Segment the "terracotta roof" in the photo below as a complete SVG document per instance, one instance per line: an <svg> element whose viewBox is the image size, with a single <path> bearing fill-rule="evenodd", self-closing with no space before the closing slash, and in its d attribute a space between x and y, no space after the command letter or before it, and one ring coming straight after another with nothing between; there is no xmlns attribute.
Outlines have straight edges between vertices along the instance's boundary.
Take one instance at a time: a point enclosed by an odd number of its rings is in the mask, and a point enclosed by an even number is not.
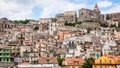
<svg viewBox="0 0 120 68"><path fill-rule="evenodd" d="M45 64L52 63L57 64L58 62L57 63L57 58L53 57L40 57L38 61L39 64Z"/></svg>
<svg viewBox="0 0 120 68"><path fill-rule="evenodd" d="M10 48L10 46L2 45L0 43L0 48Z"/></svg>
<svg viewBox="0 0 120 68"><path fill-rule="evenodd" d="M25 61L27 62L23 62L20 64L29 64L29 62Z"/></svg>
<svg viewBox="0 0 120 68"><path fill-rule="evenodd" d="M120 64L120 56L109 55L109 59L110 57L111 59L116 60L116 62Z"/></svg>
<svg viewBox="0 0 120 68"><path fill-rule="evenodd" d="M68 65L76 65L75 62L79 62L77 63L82 64L86 61L82 58L65 58L65 63L66 61Z"/></svg>
<svg viewBox="0 0 120 68"><path fill-rule="evenodd" d="M22 41L29 42L30 42L30 40L24 40Z"/></svg>

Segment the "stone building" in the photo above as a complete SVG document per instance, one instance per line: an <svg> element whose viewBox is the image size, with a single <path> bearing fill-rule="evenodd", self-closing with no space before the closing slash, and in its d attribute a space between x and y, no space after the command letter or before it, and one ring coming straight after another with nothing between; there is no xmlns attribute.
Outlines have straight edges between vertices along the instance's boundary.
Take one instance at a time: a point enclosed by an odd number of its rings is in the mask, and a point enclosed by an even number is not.
<svg viewBox="0 0 120 68"><path fill-rule="evenodd" d="M66 22L71 23L76 22L77 18L77 16L76 11L66 11L63 13L55 15L55 17L57 21L57 23L65 23Z"/></svg>
<svg viewBox="0 0 120 68"><path fill-rule="evenodd" d="M110 13L106 14L106 20L113 19L111 20L116 20L120 19L120 12L116 13Z"/></svg>
<svg viewBox="0 0 120 68"><path fill-rule="evenodd" d="M39 21L39 23L46 24L52 23L57 21L56 20L55 18L54 18L40 18Z"/></svg>
<svg viewBox="0 0 120 68"><path fill-rule="evenodd" d="M109 13L105 15L105 22L106 20L109 25L114 25L118 26L120 23L120 12L116 13Z"/></svg>
<svg viewBox="0 0 120 68"><path fill-rule="evenodd" d="M97 3L94 8L94 10L90 10L90 9L83 8L79 10L79 17L78 21L90 20L94 20L97 21L95 20L99 21L100 19L100 14L101 16L99 8L97 5Z"/></svg>
<svg viewBox="0 0 120 68"><path fill-rule="evenodd" d="M2 30L6 28L10 29L14 27L16 25L12 22L14 21L9 20L6 18L1 18L0 21L0 30Z"/></svg>
<svg viewBox="0 0 120 68"><path fill-rule="evenodd" d="M75 11L67 11L65 12L64 13L64 18L65 22L71 23L76 22L76 16L77 18L76 14L77 15Z"/></svg>
<svg viewBox="0 0 120 68"><path fill-rule="evenodd" d="M63 23L64 21L64 14L63 13L55 15L55 17L57 21L57 23Z"/></svg>

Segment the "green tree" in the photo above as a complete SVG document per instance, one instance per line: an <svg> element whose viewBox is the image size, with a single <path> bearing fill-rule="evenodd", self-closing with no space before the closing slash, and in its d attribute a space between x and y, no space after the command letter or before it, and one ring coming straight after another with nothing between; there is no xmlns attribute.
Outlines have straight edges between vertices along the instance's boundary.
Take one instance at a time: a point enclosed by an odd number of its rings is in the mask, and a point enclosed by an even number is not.
<svg viewBox="0 0 120 68"><path fill-rule="evenodd" d="M116 25L112 25L109 27L118 27Z"/></svg>
<svg viewBox="0 0 120 68"><path fill-rule="evenodd" d="M91 62L94 62L94 59L92 58L88 58L87 60L86 58L84 65L83 63L82 68L92 68Z"/></svg>
<svg viewBox="0 0 120 68"><path fill-rule="evenodd" d="M74 22L77 24L82 24L82 22Z"/></svg>
<svg viewBox="0 0 120 68"><path fill-rule="evenodd" d="M63 58L58 57L57 59L59 66L62 66Z"/></svg>
<svg viewBox="0 0 120 68"><path fill-rule="evenodd" d="M39 30L39 28L40 27L36 26L35 25L34 30Z"/></svg>
<svg viewBox="0 0 120 68"><path fill-rule="evenodd" d="M75 26L77 24L81 24L83 22L75 22L71 23L65 22L65 25L68 26Z"/></svg>
<svg viewBox="0 0 120 68"><path fill-rule="evenodd" d="M29 23L30 20L26 20L28 19L24 20L15 20L14 22L17 24L22 23L20 24L25 24Z"/></svg>
<svg viewBox="0 0 120 68"><path fill-rule="evenodd" d="M93 20L85 20L82 22L96 22Z"/></svg>

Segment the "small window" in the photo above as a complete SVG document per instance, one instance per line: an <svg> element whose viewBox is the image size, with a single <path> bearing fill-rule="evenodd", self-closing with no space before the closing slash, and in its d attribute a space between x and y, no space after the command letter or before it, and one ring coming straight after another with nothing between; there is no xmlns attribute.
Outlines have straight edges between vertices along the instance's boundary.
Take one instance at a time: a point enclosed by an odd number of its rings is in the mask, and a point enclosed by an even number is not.
<svg viewBox="0 0 120 68"><path fill-rule="evenodd" d="M81 14L83 17L83 12Z"/></svg>
<svg viewBox="0 0 120 68"><path fill-rule="evenodd" d="M94 65L94 68L96 68L96 65Z"/></svg>
<svg viewBox="0 0 120 68"><path fill-rule="evenodd" d="M100 60L100 63L102 63L102 60Z"/></svg>
<svg viewBox="0 0 120 68"><path fill-rule="evenodd" d="M105 67L106 68L106 64Z"/></svg>
<svg viewBox="0 0 120 68"><path fill-rule="evenodd" d="M110 63L111 65L111 61L110 59Z"/></svg>
<svg viewBox="0 0 120 68"><path fill-rule="evenodd" d="M104 60L105 62L107 61L105 60Z"/></svg>
<svg viewBox="0 0 120 68"><path fill-rule="evenodd" d="M102 65L100 65L100 68L102 68Z"/></svg>

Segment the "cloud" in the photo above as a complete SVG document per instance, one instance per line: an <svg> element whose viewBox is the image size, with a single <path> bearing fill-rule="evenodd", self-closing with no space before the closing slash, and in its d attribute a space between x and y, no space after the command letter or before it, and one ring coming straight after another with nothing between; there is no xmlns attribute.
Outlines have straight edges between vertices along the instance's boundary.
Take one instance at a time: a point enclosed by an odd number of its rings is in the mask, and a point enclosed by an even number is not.
<svg viewBox="0 0 120 68"><path fill-rule="evenodd" d="M57 13L59 13L65 11L70 11L74 10L74 11L79 9L83 7L86 7L86 4L81 4L83 3L77 4L73 3L68 0L1 0L0 3L0 17L6 17L10 19L22 19L31 18L35 18L31 15L34 14L35 14L33 10L36 6L39 7L43 8L42 9L40 12L39 18L40 17L51 17L52 14L52 16L55 15Z"/></svg>
<svg viewBox="0 0 120 68"><path fill-rule="evenodd" d="M104 1L100 1L96 3L98 4L100 8L106 8L112 6L113 3L111 1L107 0L102 0Z"/></svg>
<svg viewBox="0 0 120 68"><path fill-rule="evenodd" d="M51 0L51 2L49 2L50 0L45 0L46 3L44 4L43 2L42 5L39 6L43 6L43 10L41 14L40 17L50 17L51 16L51 14L54 14L54 15L61 12L64 12L64 11L74 11L84 7L84 8L86 7L86 4L82 4L81 2L80 4L75 4L75 3L73 3L67 0ZM39 2L38 2L39 3ZM41 2L40 2L41 3ZM52 3L51 3L52 2ZM46 4L47 3L47 4Z"/></svg>
<svg viewBox="0 0 120 68"><path fill-rule="evenodd" d="M120 12L120 5L118 4L116 4L113 6L108 10L104 11L104 13L113 13Z"/></svg>
<svg viewBox="0 0 120 68"><path fill-rule="evenodd" d="M22 0L21 1L20 3L20 0L10 0L12 1L8 0L1 0L0 3L0 17L6 17L10 19L22 19L29 18L32 13L32 11L31 11L34 7L34 6L27 3L22 3L22 1L25 2ZM30 3L30 2L29 1L29 3Z"/></svg>
<svg viewBox="0 0 120 68"><path fill-rule="evenodd" d="M92 0L91 1L89 0L90 1L84 0L86 1L80 0L79 0L77 4L77 0L0 0L0 17L6 17L10 19L22 19L31 18L35 19L37 17L33 17L36 15L38 16L37 12L36 14L34 10L36 7L40 7L40 14L38 18L43 17L54 17L56 14L61 13L65 11L77 11L77 13L79 9L84 8L90 8L91 5L94 5L94 3L92 3ZM113 8L105 11L104 12L104 13L111 12L119 11L120 6L119 5L113 6L113 3L109 1L111 0L105 0L101 1L101 0L97 2L99 7L102 8L106 8L111 7ZM89 2L90 4L87 3Z"/></svg>

